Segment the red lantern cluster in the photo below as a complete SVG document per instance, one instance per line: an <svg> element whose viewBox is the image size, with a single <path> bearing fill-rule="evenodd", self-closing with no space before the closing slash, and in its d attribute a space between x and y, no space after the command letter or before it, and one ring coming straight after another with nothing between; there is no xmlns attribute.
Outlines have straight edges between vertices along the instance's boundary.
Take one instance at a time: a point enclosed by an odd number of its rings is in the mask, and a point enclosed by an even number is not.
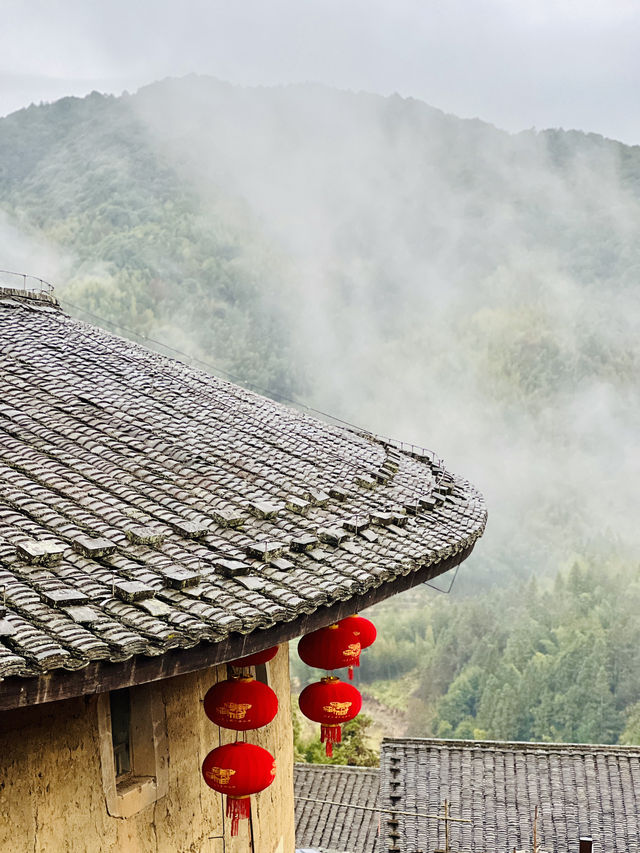
<svg viewBox="0 0 640 853"><path fill-rule="evenodd" d="M376 640L376 627L367 619L355 614L339 622L306 635L300 640L298 651L300 658L309 666L329 670L348 667L349 679L353 679L353 666L360 666L360 652ZM341 742L341 724L354 718L360 711L362 702L360 694L355 687L341 681L333 675L306 687L299 696L299 705L302 713L310 719L321 723L321 739L326 745L326 754L331 757L333 753L333 743Z"/></svg>
<svg viewBox="0 0 640 853"><path fill-rule="evenodd" d="M206 783L215 790L227 795L226 815L231 818L231 836L238 835L239 819L250 817L250 795L262 791L272 783L275 775L275 760L268 751L258 746L244 742L238 742L213 749L206 757L201 768ZM236 675L212 686L205 695L204 708L209 719L219 726L237 731L261 728L273 720L278 710L278 700L274 691L268 686L247 675ZM233 662L235 666L244 667L266 662L275 656L278 647Z"/></svg>

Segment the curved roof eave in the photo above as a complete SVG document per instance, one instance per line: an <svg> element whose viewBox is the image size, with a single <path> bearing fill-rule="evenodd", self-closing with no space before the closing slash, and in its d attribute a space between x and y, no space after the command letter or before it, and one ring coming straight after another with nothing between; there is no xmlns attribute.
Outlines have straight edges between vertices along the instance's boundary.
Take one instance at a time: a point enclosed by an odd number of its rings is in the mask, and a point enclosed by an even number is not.
<svg viewBox="0 0 640 853"><path fill-rule="evenodd" d="M31 682L92 670L144 660L247 643L233 638L265 637L343 605L357 610L372 592L389 590L403 577L433 572L470 550L484 530L487 512L481 495L466 480L450 473L434 455L407 450L393 442L324 422L66 316L52 301L11 295L0 298L0 592L0 679Z"/></svg>

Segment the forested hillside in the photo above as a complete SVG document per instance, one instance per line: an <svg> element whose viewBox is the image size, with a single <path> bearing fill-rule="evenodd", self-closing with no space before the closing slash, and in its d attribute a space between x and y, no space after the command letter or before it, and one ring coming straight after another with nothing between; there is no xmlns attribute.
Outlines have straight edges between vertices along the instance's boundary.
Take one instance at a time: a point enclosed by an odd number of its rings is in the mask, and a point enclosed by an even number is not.
<svg viewBox="0 0 640 853"><path fill-rule="evenodd" d="M129 100L94 94L83 100L68 98L49 106L31 107L0 121L0 197L7 227L11 228L3 267L19 264L47 279L56 278L58 295L105 318L186 349L192 356L204 356L237 374L244 382L263 382L286 393L296 374L283 321L268 298L270 290L278 290L281 279L273 248L265 241L241 203L218 192L214 198L200 195L197 187L181 177L174 166L154 151L146 126L136 115Z"/></svg>
<svg viewBox="0 0 640 853"><path fill-rule="evenodd" d="M607 619L633 618L616 594L637 582L637 508L640 339L640 150L598 136L555 130L510 135L480 121L462 121L411 99L340 92L316 86L245 89L208 78L190 77L153 84L134 95L75 98L28 108L0 120L0 228L4 266L55 280L59 297L70 312L163 342L278 397L296 397L370 429L433 448L485 492L490 516L486 535L459 575L456 599L438 598L410 612L416 628L383 609L381 649L419 656L406 669L414 733L608 739L620 738L640 697L635 681L622 690L611 669L617 647ZM584 627L584 645L605 656L589 665L605 718L579 724L550 699L581 654L570 645ZM580 596L570 574L553 587L559 568L585 565ZM375 672L384 679L383 660L374 653ZM593 608L581 609L581 595L592 596ZM582 701L574 691L567 702L575 709Z"/></svg>

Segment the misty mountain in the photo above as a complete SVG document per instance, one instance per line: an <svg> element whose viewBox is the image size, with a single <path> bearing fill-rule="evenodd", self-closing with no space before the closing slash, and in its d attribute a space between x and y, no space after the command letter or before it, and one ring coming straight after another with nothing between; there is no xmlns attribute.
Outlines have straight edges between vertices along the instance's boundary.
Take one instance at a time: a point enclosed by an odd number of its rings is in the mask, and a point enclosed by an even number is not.
<svg viewBox="0 0 640 853"><path fill-rule="evenodd" d="M436 448L453 469L464 472L485 491L490 511L489 531L466 575L503 579L507 573L554 572L577 554L623 554L633 548L638 414L640 227L640 149L583 133L552 130L511 135L480 121L464 121L411 99L341 92L314 85L251 89L195 76L152 84L133 96L72 98L20 111L0 121L0 220L5 246L2 264L58 281L58 294L72 313L83 310L179 348L277 396L297 395L320 408L380 432Z"/></svg>

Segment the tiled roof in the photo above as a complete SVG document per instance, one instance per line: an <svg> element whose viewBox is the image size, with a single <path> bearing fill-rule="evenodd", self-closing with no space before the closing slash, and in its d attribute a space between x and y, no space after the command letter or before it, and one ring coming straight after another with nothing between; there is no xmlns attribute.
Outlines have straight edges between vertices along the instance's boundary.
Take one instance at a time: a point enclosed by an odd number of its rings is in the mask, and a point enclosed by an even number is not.
<svg viewBox="0 0 640 853"><path fill-rule="evenodd" d="M376 853L380 814L374 810L377 805L379 778L379 769L330 765L295 764L294 771L295 812L296 824L296 847L317 850L333 850L348 853ZM332 805L339 802L344 805Z"/></svg>
<svg viewBox="0 0 640 853"><path fill-rule="evenodd" d="M383 814L378 853L428 851L444 847L444 823L399 813L412 812L443 815L443 801L450 802L450 815L470 822L450 824L450 848L459 853L488 853L532 850L533 815L538 805L537 839L541 853L577 853L581 835L593 837L593 853L635 853L640 850L640 747L561 744L447 741L426 739L387 739L381 744L380 805L398 811L391 820Z"/></svg>
<svg viewBox="0 0 640 853"><path fill-rule="evenodd" d="M124 661L135 655L154 656L289 621L327 604L354 598L384 583L468 549L483 532L487 514L481 497L471 485L420 453L413 455L381 440L321 421L64 315L54 301L19 296L0 291L0 677L27 676L59 669L76 670L94 661Z"/></svg>

